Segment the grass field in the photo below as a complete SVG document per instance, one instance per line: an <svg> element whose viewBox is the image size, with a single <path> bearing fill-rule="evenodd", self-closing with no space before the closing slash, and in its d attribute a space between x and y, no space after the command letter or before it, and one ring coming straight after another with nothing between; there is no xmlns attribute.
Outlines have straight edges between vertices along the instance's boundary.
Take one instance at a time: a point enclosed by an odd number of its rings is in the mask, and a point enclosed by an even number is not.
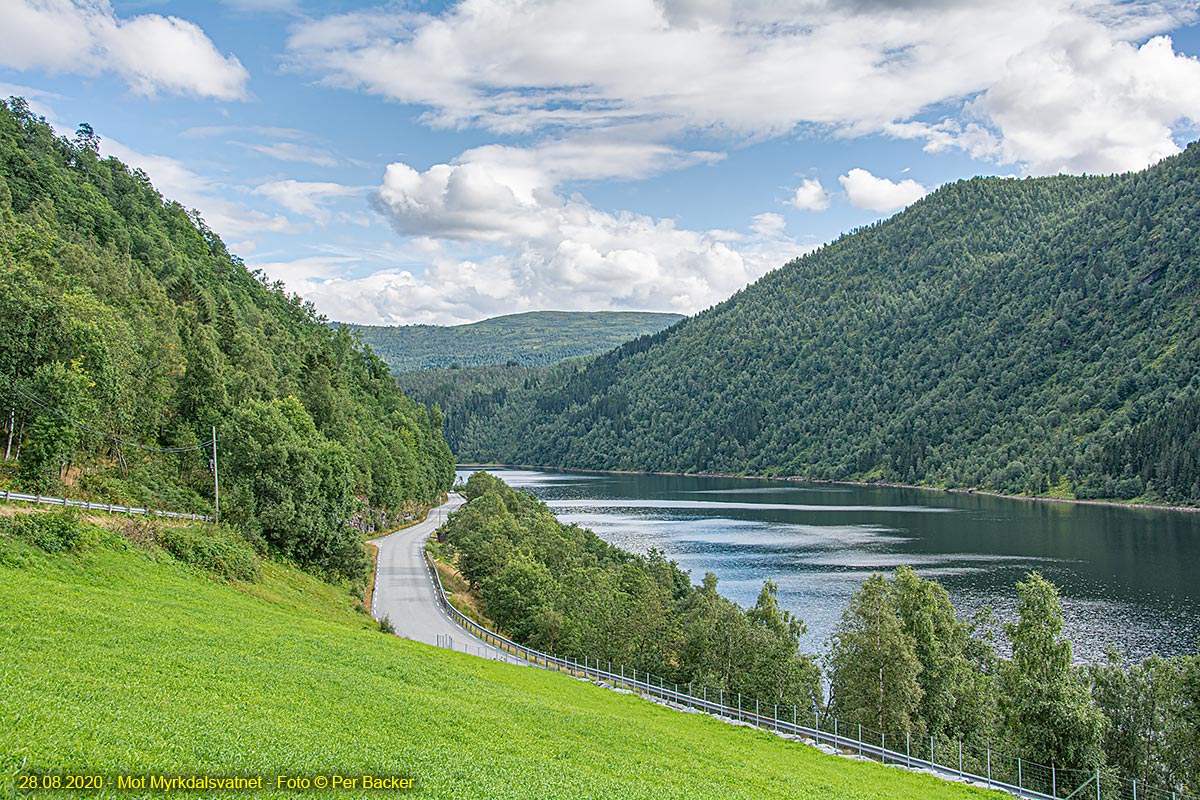
<svg viewBox="0 0 1200 800"><path fill-rule="evenodd" d="M348 592L266 560L256 583L223 582L162 552L134 547L113 533L101 533L85 550L52 554L0 532L0 795L15 795L21 774L29 772L261 776L272 786L276 776L405 775L417 781L411 796L457 798L959 798L997 795L890 768L835 758L763 732L731 727L705 716L681 714L560 675L477 659L383 635L355 606ZM380 791L273 791L224 793L222 797L380 797ZM31 796L163 796L111 787L102 791L27 793Z"/></svg>

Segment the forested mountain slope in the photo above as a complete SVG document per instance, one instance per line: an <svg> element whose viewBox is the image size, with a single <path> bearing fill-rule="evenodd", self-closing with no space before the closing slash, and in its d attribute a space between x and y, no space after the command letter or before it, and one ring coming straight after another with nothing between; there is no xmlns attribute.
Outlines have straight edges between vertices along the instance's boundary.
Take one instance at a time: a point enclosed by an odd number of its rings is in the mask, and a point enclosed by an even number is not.
<svg viewBox="0 0 1200 800"><path fill-rule="evenodd" d="M98 158L96 136L84 125L73 140L58 136L20 100L0 104L0 440L6 458L0 480L15 488L113 502L212 512L213 482L209 467L211 428L218 428L222 515L258 543L272 546L306 566L352 576L362 571L364 555L350 519L390 517L403 509L432 500L453 481L453 459L440 432L442 417L404 397L381 360L370 354L345 330L334 330L308 305L246 267L197 216L158 195L145 174L111 158Z"/></svg>
<svg viewBox="0 0 1200 800"><path fill-rule="evenodd" d="M460 458L586 468L738 473L893 481L1087 497L1149 497L1177 502L1200 502L1196 425L1200 373L1200 145L1142 172L1120 176L968 180L946 186L891 219L856 232L770 274L723 303L661 333L631 342L556 381L514 391L462 424Z"/></svg>
<svg viewBox="0 0 1200 800"><path fill-rule="evenodd" d="M682 315L650 312L583 312L537 311L497 317L470 324L453 326L413 325L396 327L355 325L346 326L360 333L363 340L398 373L434 368L498 365L544 366L569 358L599 354L645 334L655 333L683 319Z"/></svg>

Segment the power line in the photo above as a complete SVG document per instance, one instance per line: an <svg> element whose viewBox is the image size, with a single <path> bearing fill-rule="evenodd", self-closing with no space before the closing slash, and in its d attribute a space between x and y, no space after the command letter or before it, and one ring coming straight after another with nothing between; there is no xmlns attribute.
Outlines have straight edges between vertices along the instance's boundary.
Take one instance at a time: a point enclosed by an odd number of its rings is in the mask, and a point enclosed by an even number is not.
<svg viewBox="0 0 1200 800"><path fill-rule="evenodd" d="M36 397L21 390L14 383L10 383L10 388L18 395L37 406L58 415L70 423L94 435L124 446L144 451L158 453L181 453L206 449L215 445L215 439L192 446L185 447L163 448L149 446L126 440L111 434L93 428L73 418L61 410Z"/></svg>

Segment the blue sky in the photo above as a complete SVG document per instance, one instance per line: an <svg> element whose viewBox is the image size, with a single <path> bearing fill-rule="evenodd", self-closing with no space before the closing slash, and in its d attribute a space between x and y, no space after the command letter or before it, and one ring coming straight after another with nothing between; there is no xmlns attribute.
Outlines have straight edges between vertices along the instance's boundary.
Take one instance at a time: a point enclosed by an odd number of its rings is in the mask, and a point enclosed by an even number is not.
<svg viewBox="0 0 1200 800"><path fill-rule="evenodd" d="M720 301L771 269L854 227L889 215L945 182L980 174L1025 176L1140 169L1197 138L1200 107L1200 36L1196 1L1014 0L1000 4L944 0L615 0L604 2L312 3L301 0L227 0L221 3L0 0L0 94L22 94L64 134L86 120L102 136L102 150L145 169L165 195L197 209L235 253L312 301L331 319L368 323L458 323L530 309L631 309L694 312Z"/></svg>

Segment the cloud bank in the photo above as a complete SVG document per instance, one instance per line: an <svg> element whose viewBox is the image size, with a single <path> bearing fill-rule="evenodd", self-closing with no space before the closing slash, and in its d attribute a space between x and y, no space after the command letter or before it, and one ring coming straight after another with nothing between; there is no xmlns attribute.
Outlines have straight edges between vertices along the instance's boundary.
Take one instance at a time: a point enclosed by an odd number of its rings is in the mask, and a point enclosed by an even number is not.
<svg viewBox="0 0 1200 800"><path fill-rule="evenodd" d="M150 14L119 20L107 0L5 0L0 35L0 64L18 69L42 68L49 71L91 75L110 70L120 75L135 93L150 96L163 92L223 100L241 100L247 98L248 73L235 56L223 56L203 31L193 23L179 18Z"/></svg>
<svg viewBox="0 0 1200 800"><path fill-rule="evenodd" d="M731 0L615 0L599 3L476 0L456 5L439 15L376 9L335 15L297 25L288 41L290 67L318 75L320 81L423 107L429 124L455 128L481 127L502 134L604 129L616 140L667 141L687 130L744 139L780 136L812 124L846 137L877 133L923 139L930 148L958 147L1035 174L1065 170L1110 171L1140 167L1178 150L1171 131L1200 120L1200 62L1175 52L1164 32L1195 16L1191 0L1133 3L1110 0L1015 0L1006 4L948 0L902 3L793 0L742 2Z"/></svg>
<svg viewBox="0 0 1200 800"><path fill-rule="evenodd" d="M785 234L785 221L778 214L761 214L749 223L750 233L689 230L669 220L628 212L611 213L594 207L583 196L558 194L559 175L585 168L552 158L537 159L505 149L485 148L467 153L453 164L438 164L422 171L400 162L389 165L382 185L371 199L374 206L411 245L390 256L395 260L409 259L430 265L421 275L410 269L383 269L363 278L346 278L346 262L325 260L257 265L286 282L335 318L399 323L472 321L495 314L543 308L576 309L668 309L692 313L721 300L805 249Z"/></svg>

